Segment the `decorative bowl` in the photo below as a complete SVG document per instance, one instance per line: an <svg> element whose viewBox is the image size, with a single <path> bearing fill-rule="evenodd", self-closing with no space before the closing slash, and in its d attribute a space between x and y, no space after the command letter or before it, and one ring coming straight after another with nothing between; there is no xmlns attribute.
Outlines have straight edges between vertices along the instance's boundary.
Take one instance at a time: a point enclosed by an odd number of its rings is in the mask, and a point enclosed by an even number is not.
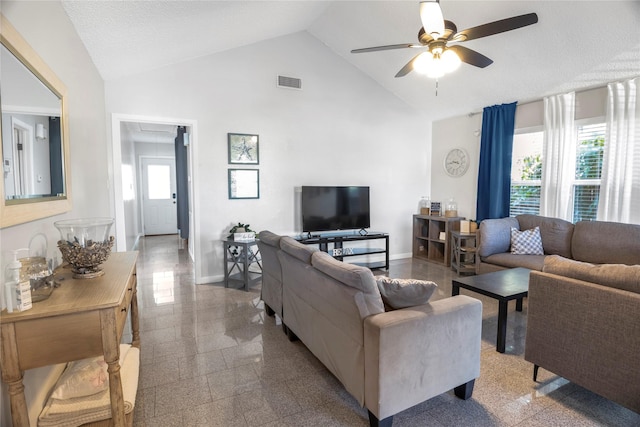
<svg viewBox="0 0 640 427"><path fill-rule="evenodd" d="M105 272L98 266L108 259L114 242L114 237L108 235L114 220L110 218L86 218L82 219L65 220L54 222L54 226L60 231L61 238L58 242L58 247L61 251L63 260L72 266L73 278L92 278L101 276Z"/></svg>

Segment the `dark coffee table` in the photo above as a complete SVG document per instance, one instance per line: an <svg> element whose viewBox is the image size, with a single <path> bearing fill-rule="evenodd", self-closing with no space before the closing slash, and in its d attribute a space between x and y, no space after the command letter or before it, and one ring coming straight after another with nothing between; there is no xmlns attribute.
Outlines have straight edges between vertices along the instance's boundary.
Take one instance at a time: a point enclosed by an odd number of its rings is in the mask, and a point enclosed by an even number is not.
<svg viewBox="0 0 640 427"><path fill-rule="evenodd" d="M528 292L529 274L531 270L524 268L513 268L490 273L473 276L457 278L452 280L452 295L458 295L461 287L469 290L499 300L499 306L497 340L496 350L501 353L505 352L506 331L507 321L507 313L508 301L516 299L516 311L522 311L522 304L523 298L527 296Z"/></svg>

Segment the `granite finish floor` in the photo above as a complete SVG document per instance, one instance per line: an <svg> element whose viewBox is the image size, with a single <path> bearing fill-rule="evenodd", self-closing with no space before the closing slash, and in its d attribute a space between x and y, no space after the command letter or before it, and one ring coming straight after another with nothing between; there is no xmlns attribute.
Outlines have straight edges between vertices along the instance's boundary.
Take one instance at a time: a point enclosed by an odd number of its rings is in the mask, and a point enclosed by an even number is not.
<svg viewBox="0 0 640 427"><path fill-rule="evenodd" d="M259 285L248 292L238 289L225 289L222 283L195 285L192 266L186 250L176 236L155 236L141 239L139 245L138 280L141 332L141 366L134 422L137 427L191 426L368 426L367 413L300 342L289 342L281 328L280 320L265 316ZM532 381L532 365L523 359L527 309L526 299L522 312L515 312L515 301L509 307L507 349L503 355L495 351L498 306L496 301L462 290L461 293L480 298L483 303L481 374L477 380L472 398L466 401L456 398L451 390L394 416L394 426L640 426L640 416L541 368L537 383ZM451 296L451 279L456 275L450 269L419 260L404 259L392 261L388 274L392 277L434 280L439 286L435 299Z"/></svg>

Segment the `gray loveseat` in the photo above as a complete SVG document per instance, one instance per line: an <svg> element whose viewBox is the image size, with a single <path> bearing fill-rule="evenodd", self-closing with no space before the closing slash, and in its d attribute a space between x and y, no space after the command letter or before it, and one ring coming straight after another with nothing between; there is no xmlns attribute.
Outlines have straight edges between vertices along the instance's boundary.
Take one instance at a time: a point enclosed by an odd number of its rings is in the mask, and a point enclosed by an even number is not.
<svg viewBox="0 0 640 427"><path fill-rule="evenodd" d="M457 396L465 399L471 396L475 378L479 377L482 312L481 302L471 297L459 295L412 307L386 312L375 278L369 269L339 261L313 247L306 246L289 237L281 237L264 230L259 236L263 261L264 277L262 294L269 311L281 316L284 328L290 339L300 339L305 345L343 385L350 394L369 411L370 424L392 426L393 415L453 388Z"/></svg>
<svg viewBox="0 0 640 427"><path fill-rule="evenodd" d="M559 219L533 215L520 215L514 218L489 219L481 222L477 236L476 274L481 274L508 268L522 267L542 272L545 257L549 255L559 255L565 258L592 263L601 264L605 263L640 264L640 225L595 221L581 221L575 224ZM510 229L527 230L539 226L545 255L515 255L510 253Z"/></svg>

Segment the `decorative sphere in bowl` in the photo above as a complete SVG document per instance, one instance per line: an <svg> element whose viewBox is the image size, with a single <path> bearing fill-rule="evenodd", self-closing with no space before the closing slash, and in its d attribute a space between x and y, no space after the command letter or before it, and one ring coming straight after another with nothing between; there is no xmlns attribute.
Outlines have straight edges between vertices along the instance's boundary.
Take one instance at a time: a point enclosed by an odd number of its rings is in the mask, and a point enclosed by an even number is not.
<svg viewBox="0 0 640 427"><path fill-rule="evenodd" d="M57 221L53 225L60 231L61 238L58 242L58 247L61 251L63 260L72 266L73 278L92 278L101 276L105 272L98 266L106 261L110 254L114 241L114 237L108 235L114 220L110 218L86 218Z"/></svg>

